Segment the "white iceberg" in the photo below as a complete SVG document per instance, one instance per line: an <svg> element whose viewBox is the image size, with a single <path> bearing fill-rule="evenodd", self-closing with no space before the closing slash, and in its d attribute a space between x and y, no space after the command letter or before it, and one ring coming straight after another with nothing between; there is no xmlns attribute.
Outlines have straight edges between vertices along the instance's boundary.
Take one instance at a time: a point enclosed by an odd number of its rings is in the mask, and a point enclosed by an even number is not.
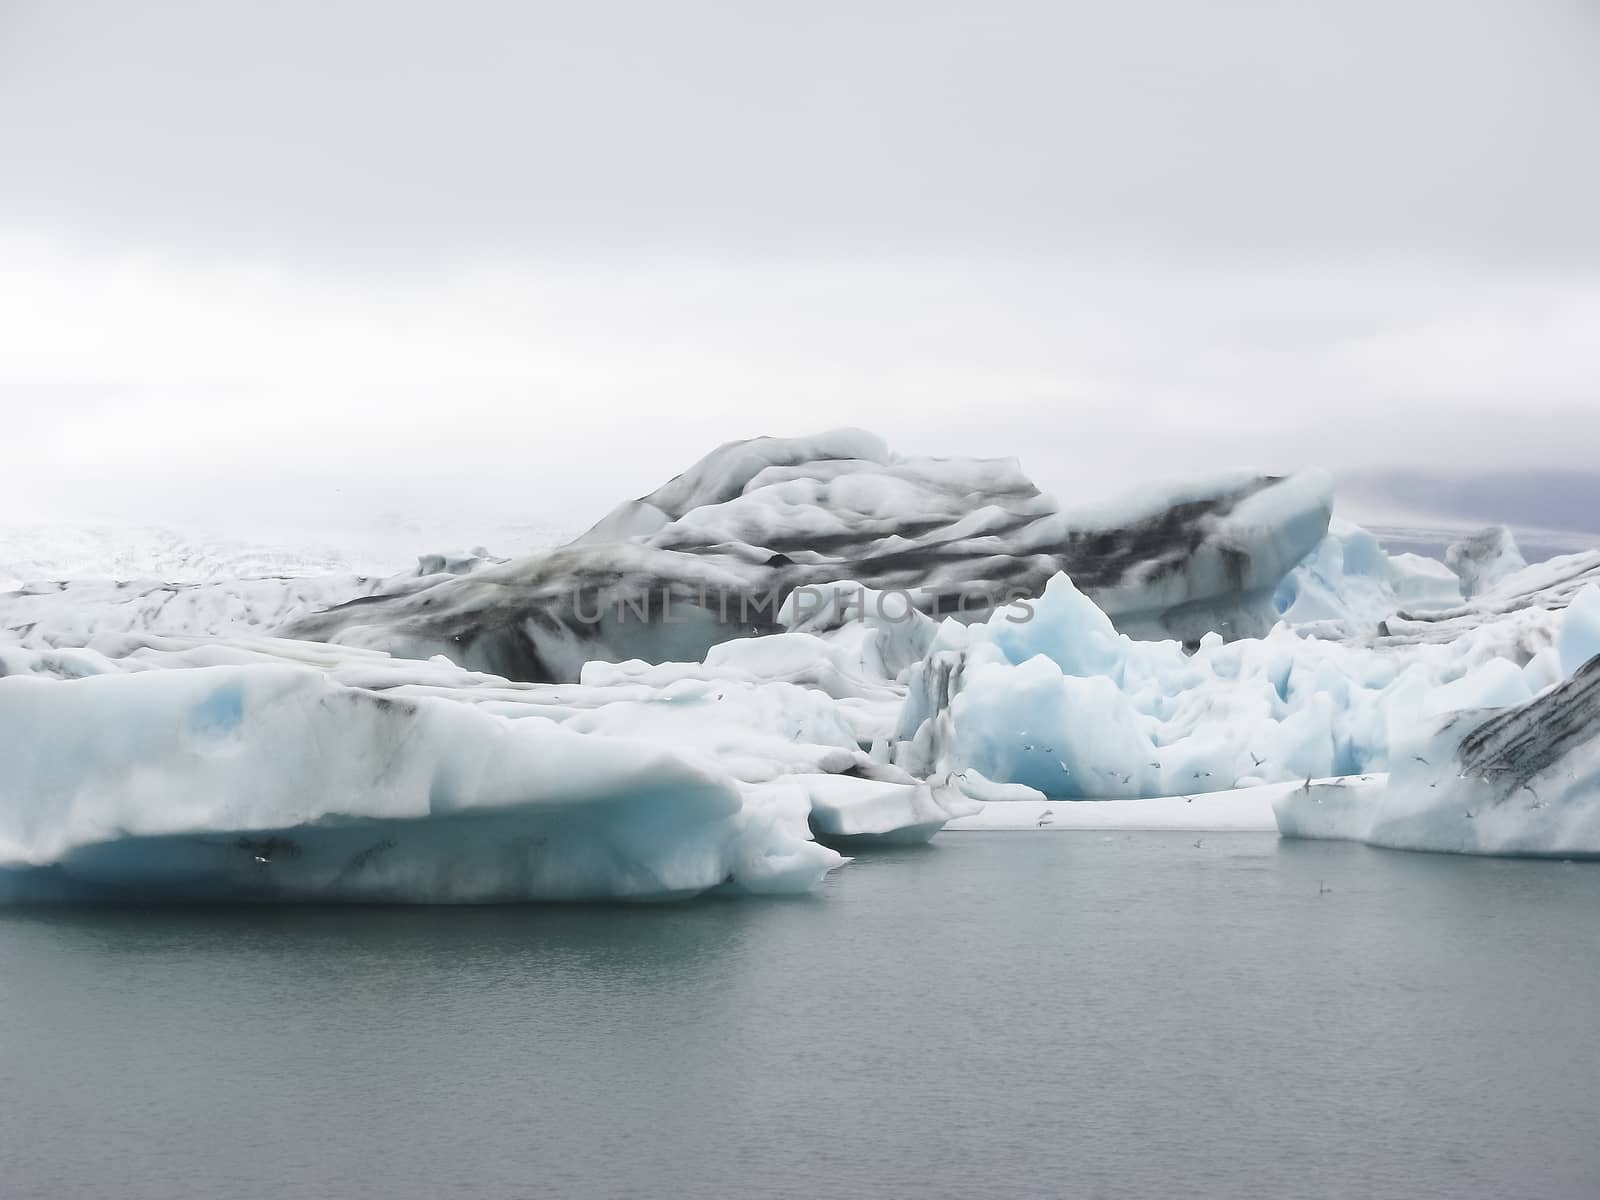
<svg viewBox="0 0 1600 1200"><path fill-rule="evenodd" d="M1282 624L1263 638L1230 642L1210 634L1191 652L1178 643L1128 639L1064 574L1053 579L1025 622L1001 613L974 627L945 622L924 659L907 672L909 693L891 752L891 760L918 777L974 769L991 780L1028 786L1050 799L1158 797L1211 792L1276 781L1382 772L1389 768L1392 748L1421 717L1466 707L1519 702L1556 680L1556 617L1485 624L1446 644L1381 646L1309 636Z"/></svg>
<svg viewBox="0 0 1600 1200"><path fill-rule="evenodd" d="M1583 665L1600 654L1600 584L1589 583L1572 601L1566 610L1561 630L1555 646L1560 671L1567 676L1575 675Z"/></svg>
<svg viewBox="0 0 1600 1200"><path fill-rule="evenodd" d="M272 638L169 637L144 633L100 634L83 647L0 642L0 676L77 680L116 674L162 676L222 667L254 670L287 666L312 669L337 686L404 702L448 703L507 720L559 725L567 733L658 746L675 759L735 786L752 809L779 806L828 842L925 841L951 817L969 814L978 808L958 787L915 778L868 753L892 726L904 693L879 673L885 653L894 654L890 629L852 623L819 636L800 632L717 647L706 664L590 663L579 683L559 685L519 683L458 667L444 659L412 660L356 648ZM315 737L333 753L342 733L331 725ZM251 736L270 736L263 726Z"/></svg>
<svg viewBox="0 0 1600 1200"><path fill-rule="evenodd" d="M763 893L807 890L842 859L810 838L806 808L781 793L753 790L655 744L570 731L542 718L514 720L439 698L399 698L339 685L309 667L259 665L111 673L65 681L31 674L0 678L0 896L7 899L360 900L451 902L680 897L720 887Z"/></svg>
<svg viewBox="0 0 1600 1200"><path fill-rule="evenodd" d="M1370 531L1337 518L1330 523L1329 535L1284 578L1274 594L1274 604L1281 618L1305 632L1315 632L1327 637L1374 633L1379 622L1403 608L1418 611L1459 606L1464 598L1457 575L1441 562L1414 554L1388 554Z"/></svg>

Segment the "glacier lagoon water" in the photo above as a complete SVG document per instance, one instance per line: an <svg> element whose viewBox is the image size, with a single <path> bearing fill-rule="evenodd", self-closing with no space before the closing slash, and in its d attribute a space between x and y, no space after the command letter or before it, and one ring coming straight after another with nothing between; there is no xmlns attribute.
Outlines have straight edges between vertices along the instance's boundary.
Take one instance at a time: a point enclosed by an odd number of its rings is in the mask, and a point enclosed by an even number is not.
<svg viewBox="0 0 1600 1200"><path fill-rule="evenodd" d="M1234 834L943 834L931 847L862 856L810 899L717 901L647 907L423 909L41 910L0 912L0 1191L6 1196L232 1197L803 1196L1589 1197L1600 1177L1600 1021L1600 865L1452 858Z"/></svg>

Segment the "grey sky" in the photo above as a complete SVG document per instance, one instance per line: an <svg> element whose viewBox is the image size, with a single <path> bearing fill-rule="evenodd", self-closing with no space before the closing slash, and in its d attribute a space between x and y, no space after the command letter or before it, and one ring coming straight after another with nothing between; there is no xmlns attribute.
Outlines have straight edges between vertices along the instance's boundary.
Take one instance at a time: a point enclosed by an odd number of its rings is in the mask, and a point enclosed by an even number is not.
<svg viewBox="0 0 1600 1200"><path fill-rule="evenodd" d="M0 3L0 399L31 441L0 497L17 512L120 507L147 518L274 516L281 481L312 520L328 506L601 507L657 483L713 441L858 422L912 451L1016 453L1044 484L1068 495L1220 463L1584 467L1600 435L1600 11L1588 0L1271 0L965 4L529 3Z"/></svg>

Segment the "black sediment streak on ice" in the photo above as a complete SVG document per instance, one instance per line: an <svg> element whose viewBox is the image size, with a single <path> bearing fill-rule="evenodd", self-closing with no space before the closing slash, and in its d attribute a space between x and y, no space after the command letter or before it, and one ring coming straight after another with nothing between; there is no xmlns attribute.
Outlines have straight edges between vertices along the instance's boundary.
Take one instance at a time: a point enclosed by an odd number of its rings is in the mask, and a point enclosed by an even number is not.
<svg viewBox="0 0 1600 1200"><path fill-rule="evenodd" d="M1526 787L1579 745L1600 736L1600 655L1586 663L1573 677L1537 699L1489 719L1462 739L1457 755L1463 777L1484 779L1493 785L1502 800Z"/></svg>
<svg viewBox="0 0 1600 1200"><path fill-rule="evenodd" d="M1273 615L1259 610L1278 579L1323 537L1331 508L1326 488L1271 476L1237 477L1163 496L1153 493L1100 512L1065 513L1009 460L900 458L871 435L845 430L808 438L762 439L726 444L649 496L627 502L570 545L530 557L365 597L294 622L283 632L301 639L346 641L422 658L440 652L465 665L526 682L566 682L590 659L693 660L721 641L778 631L778 606L799 589L850 580L880 591L906 591L912 604L929 615L978 617L1041 591L1061 571L1138 636L1198 636L1197 627L1248 635Z"/></svg>

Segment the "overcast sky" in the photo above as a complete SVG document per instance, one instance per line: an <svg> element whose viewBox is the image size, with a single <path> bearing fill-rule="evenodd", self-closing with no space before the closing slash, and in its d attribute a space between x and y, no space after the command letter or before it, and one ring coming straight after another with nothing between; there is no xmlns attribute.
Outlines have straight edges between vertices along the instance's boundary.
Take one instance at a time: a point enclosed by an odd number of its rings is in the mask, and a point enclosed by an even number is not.
<svg viewBox="0 0 1600 1200"><path fill-rule="evenodd" d="M392 510L585 522L728 438L859 423L909 452L1017 454L1040 482L1070 502L1139 480L1224 465L1592 469L1600 417L1600 11L1592 0L1278 0L1009 3L277 3L0 1L0 394L8 435L0 502L13 516L341 526Z"/></svg>

